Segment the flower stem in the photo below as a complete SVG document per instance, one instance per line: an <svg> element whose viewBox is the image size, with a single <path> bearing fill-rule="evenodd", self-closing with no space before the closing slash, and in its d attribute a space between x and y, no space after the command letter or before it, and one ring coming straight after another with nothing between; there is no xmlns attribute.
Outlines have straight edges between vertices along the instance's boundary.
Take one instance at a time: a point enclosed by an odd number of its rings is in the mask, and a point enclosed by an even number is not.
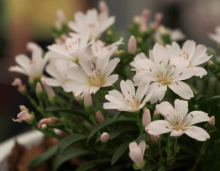
<svg viewBox="0 0 220 171"><path fill-rule="evenodd" d="M141 136L143 133L143 129L140 118L139 113L139 111L136 115L137 119L137 124L139 128L140 134Z"/></svg>

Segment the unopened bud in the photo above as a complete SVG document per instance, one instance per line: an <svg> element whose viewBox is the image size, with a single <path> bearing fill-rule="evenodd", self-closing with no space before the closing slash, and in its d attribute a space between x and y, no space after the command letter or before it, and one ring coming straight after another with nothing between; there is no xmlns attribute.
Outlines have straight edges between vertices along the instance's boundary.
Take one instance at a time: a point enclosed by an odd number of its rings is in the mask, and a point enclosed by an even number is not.
<svg viewBox="0 0 220 171"><path fill-rule="evenodd" d="M97 121L100 123L104 122L104 118L101 112L102 111L98 111L98 113L97 111L95 116Z"/></svg>
<svg viewBox="0 0 220 171"><path fill-rule="evenodd" d="M146 109L144 112L142 119L142 124L145 128L151 121L151 115L149 109Z"/></svg>
<svg viewBox="0 0 220 171"><path fill-rule="evenodd" d="M55 39L55 41L56 43L61 45L65 44L68 37L66 34L62 34L60 38Z"/></svg>
<svg viewBox="0 0 220 171"><path fill-rule="evenodd" d="M28 42L26 45L26 47L27 51L32 52L36 49L41 49L41 47L35 43L33 42Z"/></svg>
<svg viewBox="0 0 220 171"><path fill-rule="evenodd" d="M139 24L141 23L141 17L139 16L134 16L133 21L134 23Z"/></svg>
<svg viewBox="0 0 220 171"><path fill-rule="evenodd" d="M144 9L141 16L141 19L140 32L143 32L147 30L147 23L150 17L151 13L148 9Z"/></svg>
<svg viewBox="0 0 220 171"><path fill-rule="evenodd" d="M41 82L46 92L49 99L52 100L54 98L55 94L55 93L51 86L47 85L45 81L44 81L42 77Z"/></svg>
<svg viewBox="0 0 220 171"><path fill-rule="evenodd" d="M132 35L129 40L128 45L128 53L134 55L136 52L137 45L135 37Z"/></svg>
<svg viewBox="0 0 220 171"><path fill-rule="evenodd" d="M163 14L161 13L157 13L155 16L155 26L157 29L160 25L163 19Z"/></svg>
<svg viewBox="0 0 220 171"><path fill-rule="evenodd" d="M211 125L215 126L215 116L212 116L210 119L210 121L208 123Z"/></svg>
<svg viewBox="0 0 220 171"><path fill-rule="evenodd" d="M36 88L36 93L42 93L42 87L40 83L38 82L37 81Z"/></svg>
<svg viewBox="0 0 220 171"><path fill-rule="evenodd" d="M153 142L157 142L159 140L160 136L158 135L153 135L149 134L150 136L150 140Z"/></svg>
<svg viewBox="0 0 220 171"><path fill-rule="evenodd" d="M104 13L108 15L109 14L109 10L107 5L105 1L101 0L100 0L98 4L100 13Z"/></svg>
<svg viewBox="0 0 220 171"><path fill-rule="evenodd" d="M38 128L42 128L40 127L44 124L47 124L52 123L52 118L51 117L49 118L45 118L40 120L38 124Z"/></svg>
<svg viewBox="0 0 220 171"><path fill-rule="evenodd" d="M160 119L160 115L158 111L156 110L155 109L153 116L153 121Z"/></svg>
<svg viewBox="0 0 220 171"><path fill-rule="evenodd" d="M20 105L19 107L21 112L24 111L28 111L28 110L24 105Z"/></svg>
<svg viewBox="0 0 220 171"><path fill-rule="evenodd" d="M91 95L87 90L84 94L84 105L86 108L92 106L92 96Z"/></svg>
<svg viewBox="0 0 220 171"><path fill-rule="evenodd" d="M25 86L23 85L21 80L19 79L21 78L15 78L13 83L12 84L13 86L17 86L18 87L18 91L24 93L25 91Z"/></svg>
<svg viewBox="0 0 220 171"><path fill-rule="evenodd" d="M212 66L214 64L213 61L209 60L208 62L208 66Z"/></svg>
<svg viewBox="0 0 220 171"><path fill-rule="evenodd" d="M101 136L101 142L104 143L108 142L109 140L109 134L107 132L103 132Z"/></svg>
<svg viewBox="0 0 220 171"><path fill-rule="evenodd" d="M48 127L47 126L46 124L42 124L40 128L43 130L44 130Z"/></svg>
<svg viewBox="0 0 220 171"><path fill-rule="evenodd" d="M59 30L65 22L66 20L65 15L63 11L63 10L60 9L56 11L56 15L57 19L56 22L56 26Z"/></svg>

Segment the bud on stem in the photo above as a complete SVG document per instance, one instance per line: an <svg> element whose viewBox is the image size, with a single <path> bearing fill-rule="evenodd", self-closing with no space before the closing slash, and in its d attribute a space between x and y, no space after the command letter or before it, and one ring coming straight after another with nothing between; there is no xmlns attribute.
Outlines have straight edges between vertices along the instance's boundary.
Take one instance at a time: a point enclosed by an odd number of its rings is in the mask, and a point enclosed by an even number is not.
<svg viewBox="0 0 220 171"><path fill-rule="evenodd" d="M109 134L107 132L103 132L101 136L101 142L104 143L108 142L109 140Z"/></svg>
<svg viewBox="0 0 220 171"><path fill-rule="evenodd" d="M131 36L128 43L128 53L134 55L136 52L137 45L136 40L134 36Z"/></svg>

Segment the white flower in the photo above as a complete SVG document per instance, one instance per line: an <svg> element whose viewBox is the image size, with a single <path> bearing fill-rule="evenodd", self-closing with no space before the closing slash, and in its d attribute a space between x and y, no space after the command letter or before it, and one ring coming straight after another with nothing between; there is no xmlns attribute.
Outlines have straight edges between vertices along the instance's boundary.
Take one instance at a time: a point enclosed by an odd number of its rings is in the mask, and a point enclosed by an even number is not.
<svg viewBox="0 0 220 171"><path fill-rule="evenodd" d="M73 66L77 66L78 65L74 63L64 59L53 59L55 60L51 61L49 65L47 65L46 69L47 73L51 75L54 78L47 78L45 77L41 79L46 82L46 84L53 87L62 86L69 80L66 76L66 73L69 68Z"/></svg>
<svg viewBox="0 0 220 171"><path fill-rule="evenodd" d="M32 55L32 59L30 59L25 55L22 54L15 57L15 61L21 66L11 66L9 69L9 71L16 72L29 76L29 80L31 81L35 78L38 78L42 76L43 70L47 62L48 58L46 57L43 58L42 55L42 49L38 48L37 48L33 50Z"/></svg>
<svg viewBox="0 0 220 171"><path fill-rule="evenodd" d="M162 102L161 104L157 105L156 104L156 108L159 112L161 114L165 117L165 120L160 120L154 121L149 124L145 128L147 132L153 135L158 135L166 133L171 132L170 136L180 136L185 133L186 134L192 138L193 138L199 141L204 141L209 138L210 138L209 134L203 129L199 127L192 125L202 122L209 121L210 119L208 116L208 114L201 111L196 111L190 112L187 116L188 110L188 103L187 101L177 100L179 99L175 100L175 110L173 107L170 103L166 102Z"/></svg>
<svg viewBox="0 0 220 171"><path fill-rule="evenodd" d="M83 33L84 34L78 35L74 34L70 34L72 37L67 38L64 44L54 44L50 46L48 46L49 51L50 50L46 55L47 56L50 58L57 58L68 59L71 61L75 62L77 61L79 56L86 51L86 49L89 45L93 43L93 41L91 41L88 43L89 34L89 30L87 29L85 30L84 28Z"/></svg>
<svg viewBox="0 0 220 171"><path fill-rule="evenodd" d="M129 155L130 157L134 162L138 168L143 168L144 164L144 156L146 145L145 141L143 141L139 143L139 144L138 146L136 142L134 142L130 143L129 146L129 152L130 150Z"/></svg>
<svg viewBox="0 0 220 171"><path fill-rule="evenodd" d="M109 61L110 57L110 54L107 54L105 57L101 58L97 58L95 65L95 67L91 59L85 54L84 54L79 58L79 62L80 66L76 66L69 69L67 73L67 78L72 80L64 84L64 90L67 92L74 91L76 96L87 91L88 91L92 94L93 92L94 94L101 88L99 87L104 87L111 86L117 79L118 81L118 75L114 74L110 75L113 71L120 60L117 58L113 59Z"/></svg>
<svg viewBox="0 0 220 171"><path fill-rule="evenodd" d="M96 9L90 9L92 10L88 10L86 14L84 14L81 12L77 12L74 16L75 21L70 21L68 24L69 28L76 32L76 33L80 34L85 28L89 28L90 30L89 38L92 39L97 38L109 27L115 22L115 17L104 17L100 15L104 14L102 12L99 16Z"/></svg>
<svg viewBox="0 0 220 171"><path fill-rule="evenodd" d="M146 80L143 80L138 87L138 88L135 94L135 88L133 83L131 80L127 80L126 83L123 79L120 84L121 89L122 93L116 90L109 91L109 94L104 97L110 102L104 103L103 108L106 109L116 109L120 111L128 111L133 112L138 111L144 106L147 101L149 101L153 93L153 91L152 91L146 95L146 96L143 100L143 98L147 91L150 81Z"/></svg>
<svg viewBox="0 0 220 171"><path fill-rule="evenodd" d="M148 90L148 92L155 90L155 92L152 98L151 99L151 103L155 103L158 99L160 102L163 98L168 87L174 92L180 96L185 99L189 99L194 96L192 91L190 87L185 83L180 80L185 80L191 78L194 74L194 68L186 68L189 66L189 62L180 57L172 58L169 62L169 57L166 50L162 45L156 44L153 49L154 50L150 52L151 59L149 59L142 53L138 54L135 58L131 65L132 66L138 71L134 77L134 81L137 86L140 83L142 79L150 80L153 82L150 86Z"/></svg>
<svg viewBox="0 0 220 171"><path fill-rule="evenodd" d="M170 59L177 57L181 57L189 62L189 66L187 67L192 68L192 66L195 70L196 71L195 76L200 76L200 78L207 74L207 72L204 68L200 67L197 66L208 61L212 56L209 56L205 53L207 52L207 48L203 45L197 45L197 47L195 42L191 40L187 40L183 45L182 50L180 47L176 42L173 42L172 45L166 45L166 48L169 55Z"/></svg>
<svg viewBox="0 0 220 171"><path fill-rule="evenodd" d="M214 41L218 44L220 45L220 26L217 26L215 29L215 34L211 33L208 34L208 37Z"/></svg>
<svg viewBox="0 0 220 171"><path fill-rule="evenodd" d="M170 40L173 41L178 41L183 40L185 39L185 35L183 34L181 30L178 29L172 30L163 26L164 25L162 25L157 28L159 29L157 29L154 37L155 41L156 42L163 45L164 43L163 38L162 40L162 35L169 34L170 36Z"/></svg>
<svg viewBox="0 0 220 171"><path fill-rule="evenodd" d="M110 45L106 46L105 47L105 42L103 42L100 40L97 41L91 45L91 52L93 56L94 54L94 56L99 58L105 56L109 53L110 53L110 51L112 52L111 55L117 50L119 45L122 44L123 38L120 38L118 41Z"/></svg>

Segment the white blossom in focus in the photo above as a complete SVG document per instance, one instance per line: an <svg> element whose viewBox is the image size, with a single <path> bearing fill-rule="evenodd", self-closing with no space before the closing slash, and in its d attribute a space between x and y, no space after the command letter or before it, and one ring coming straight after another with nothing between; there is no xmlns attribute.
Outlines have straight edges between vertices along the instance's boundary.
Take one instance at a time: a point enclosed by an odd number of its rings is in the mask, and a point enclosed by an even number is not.
<svg viewBox="0 0 220 171"><path fill-rule="evenodd" d="M46 82L46 84L53 87L62 86L69 80L66 76L66 73L69 68L73 66L77 66L77 64L69 61L70 60L60 59L55 59L48 64L50 65L47 65L46 70L49 75L53 77L54 78L50 78L44 77L41 79Z"/></svg>
<svg viewBox="0 0 220 171"><path fill-rule="evenodd" d="M37 48L33 50L32 55L32 59L30 59L25 55L22 54L15 57L15 60L19 66L11 66L9 69L9 71L16 72L29 76L29 80L30 82L33 81L34 78L39 78L42 76L44 68L48 60L48 58L46 57L42 57L42 49L38 48Z"/></svg>
<svg viewBox="0 0 220 171"><path fill-rule="evenodd" d="M103 13L99 13L101 14L99 15L96 9L90 9L92 10L88 10L86 14L84 14L81 12L79 12L75 13L74 17L75 21L70 21L68 24L69 28L78 34L81 34L84 29L87 28L90 30L89 39L92 40L92 39L100 37L103 32L109 28L115 21L115 16L109 17L108 18L106 14L104 18L103 15Z"/></svg>
<svg viewBox="0 0 220 171"><path fill-rule="evenodd" d="M91 95L93 93L95 94L101 87L105 87L110 86L118 80L118 75L114 74L110 75L114 70L116 66L120 60L117 58L115 58L109 61L111 55L110 56L111 52L102 58L97 58L97 59L94 65L92 61L86 54L83 54L79 59L79 64L80 66L71 67L67 72L67 78L71 80L63 85L65 91L68 92L74 91L75 95L76 96L77 96L83 93L83 95L85 91L89 91Z"/></svg>
<svg viewBox="0 0 220 171"><path fill-rule="evenodd" d="M170 59L177 57L180 57L189 62L189 64L188 68L194 68L195 70L195 76L199 76L201 79L205 74L206 76L207 72L203 67L199 67L199 65L204 63L208 61L212 56L208 56L207 52L207 48L203 45L197 45L197 47L195 42L191 40L187 40L183 45L182 50L180 47L176 42L173 42L172 45L166 45L166 48L169 55Z"/></svg>
<svg viewBox="0 0 220 171"><path fill-rule="evenodd" d="M67 59L73 62L76 62L81 54L85 52L88 46L92 44L94 42L92 41L89 42L89 31L88 29L84 29L82 35L70 34L71 36L66 39L64 44L54 44L50 46L48 46L49 52L47 52L46 56L48 56L50 58L56 58Z"/></svg>
<svg viewBox="0 0 220 171"><path fill-rule="evenodd" d="M168 102L163 102L158 105L156 105L156 109L160 112L159 113L165 117L165 120L160 120L154 121L149 124L145 127L145 130L150 134L154 135L158 135L166 133L171 132L170 136L178 137L179 136L183 135L184 133L190 137L195 139L199 141L204 141L209 138L210 138L209 134L203 129L193 125L201 122L205 122L210 120L207 113L200 111L196 111L190 112L188 115L188 102L186 101L176 99L174 103L175 103L175 108Z"/></svg>
<svg viewBox="0 0 220 171"><path fill-rule="evenodd" d="M140 82L144 79L152 81L148 90L148 92L155 90L155 92L151 99L151 103L156 103L158 99L160 102L163 98L168 87L175 93L185 99L189 99L193 97L193 93L191 89L187 84L182 81L191 78L195 73L194 68L188 68L189 62L180 57L172 58L170 61L167 51L162 45L156 44L153 49L150 53L151 59L149 59L142 53L138 54L135 58L131 65L131 66L135 68L137 72L134 78L135 85L139 85Z"/></svg>
<svg viewBox="0 0 220 171"><path fill-rule="evenodd" d="M149 101L153 93L153 91L149 92L149 95L148 93L144 99L144 96L146 93L149 86L150 81L146 80L143 80L138 87L137 91L135 93L135 88L133 82L130 80L125 80L127 81L122 80L120 84L121 89L122 93L116 90L113 90L108 92L109 94L104 97L110 102L108 102L104 103L103 108L106 109L116 109L120 111L128 111L132 112L139 111L144 106L147 101Z"/></svg>

